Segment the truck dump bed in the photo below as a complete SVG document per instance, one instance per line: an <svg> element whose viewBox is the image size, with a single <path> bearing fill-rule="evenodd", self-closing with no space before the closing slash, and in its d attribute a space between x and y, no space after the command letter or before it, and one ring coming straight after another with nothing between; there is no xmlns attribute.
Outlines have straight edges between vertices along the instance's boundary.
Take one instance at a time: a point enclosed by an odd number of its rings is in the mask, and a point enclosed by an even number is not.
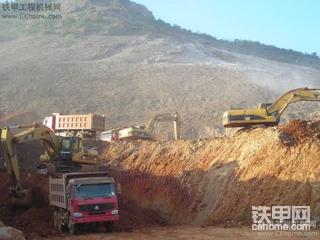
<svg viewBox="0 0 320 240"><path fill-rule="evenodd" d="M101 131L105 130L105 117L100 115L92 114L94 113L90 113L88 114L66 115L55 114L55 129L58 130L90 130Z"/></svg>
<svg viewBox="0 0 320 240"><path fill-rule="evenodd" d="M50 205L59 207L63 208L67 208L66 195L66 187L64 183L64 179L62 178L51 178L50 176L49 181L49 191L50 197L49 195L50 201Z"/></svg>

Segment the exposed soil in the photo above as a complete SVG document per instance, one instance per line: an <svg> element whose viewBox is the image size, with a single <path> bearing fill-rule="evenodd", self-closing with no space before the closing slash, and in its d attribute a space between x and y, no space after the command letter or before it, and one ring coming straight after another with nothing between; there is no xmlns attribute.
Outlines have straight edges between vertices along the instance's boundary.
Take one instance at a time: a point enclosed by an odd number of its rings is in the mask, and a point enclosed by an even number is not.
<svg viewBox="0 0 320 240"><path fill-rule="evenodd" d="M286 232L254 232L248 227L234 227L230 228L216 227L205 227L182 225L183 226L157 227L137 229L133 232L127 233L125 232L109 234L87 234L76 236L63 236L48 238L54 240L66 239L71 240L75 239L80 240L120 240L124 239L137 240L148 240L152 239L163 240L183 240L187 239L202 240L252 240L278 240L282 239L286 240L293 239L299 239L318 240L320 235L320 231L300 232L294 232L290 231Z"/></svg>
<svg viewBox="0 0 320 240"><path fill-rule="evenodd" d="M44 237L58 233L54 230L51 218L52 215L51 210L48 204L48 177L35 174L27 173L22 173L22 181L25 188L32 190L33 194L33 206L28 209L23 209L11 208L8 201L8 195L9 181L8 176L5 172L1 172L0 175L1 180L0 185L0 191L2 192L0 200L1 207L0 212L0 219L7 225L12 226L21 230L25 233L26 237L31 238L38 236Z"/></svg>
<svg viewBox="0 0 320 240"><path fill-rule="evenodd" d="M100 159L100 165L96 167L85 167L84 170L108 169L110 173L122 186L122 193L119 206L121 219L115 230L122 232L134 231L138 228L174 225L180 224L212 225L235 226L251 224L251 206L294 205L304 205L311 206L312 218L320 215L320 145L318 124L296 121L278 128L254 129L250 131L241 131L230 137L222 137L209 140L160 142L143 141L123 142L99 146L102 153ZM0 194L0 219L6 224L24 231L28 239L33 239L39 237L63 236L54 230L51 218L52 214L48 204L48 177L26 172L22 173L22 181L25 187L33 189L37 200L32 208L25 210L10 210L6 202L8 198L7 192L9 181L6 172L0 172L0 191L5 194ZM293 140L294 144L285 145L281 136L284 132ZM25 155L24 162L34 163L34 159L27 159L29 155Z"/></svg>
<svg viewBox="0 0 320 240"><path fill-rule="evenodd" d="M279 130L281 134L280 135L280 139L282 139L284 144L287 145L293 145L299 142L304 142L304 141L313 137L316 135L319 135L319 129L320 123L319 121L313 122L308 122L301 120L292 120L286 125L280 127Z"/></svg>
<svg viewBox="0 0 320 240"><path fill-rule="evenodd" d="M13 209L9 206L8 197L9 180L6 172L2 171L0 173L0 191L4 194L0 194L0 219L7 225L14 227L23 231L28 239L32 239L41 237L58 236L63 235L54 229L52 218L52 212L48 202L48 198L49 194L48 189L48 176L39 175L31 172L22 174L22 181L25 188L33 190L33 199L32 207L28 209ZM125 200L120 195L119 206L121 217L119 222L115 227L115 231L131 231L136 228L142 227L165 225L165 221L159 215L156 211L144 209L138 206L133 202Z"/></svg>
<svg viewBox="0 0 320 240"><path fill-rule="evenodd" d="M314 125L295 121L286 126L277 128L255 129L247 132L242 131L229 138L225 137L210 140L163 142L153 142L141 141L112 144L107 148L100 161L110 168L120 170L124 173L136 172L124 186L129 188L127 197L142 207L155 210L171 223L222 224L230 225L251 223L251 206L256 205L270 206L275 205L310 205L313 217L320 216L320 142L318 137L319 131ZM280 135L283 131L296 142L292 145L284 145Z"/></svg>

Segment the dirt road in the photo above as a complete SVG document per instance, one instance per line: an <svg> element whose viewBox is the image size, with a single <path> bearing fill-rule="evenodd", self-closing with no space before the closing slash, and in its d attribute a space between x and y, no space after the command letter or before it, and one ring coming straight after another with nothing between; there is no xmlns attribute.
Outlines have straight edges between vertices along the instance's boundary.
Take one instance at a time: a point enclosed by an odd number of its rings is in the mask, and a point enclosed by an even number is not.
<svg viewBox="0 0 320 240"><path fill-rule="evenodd" d="M254 232L248 227L231 228L215 227L203 227L189 226L158 227L148 228L144 228L131 232L125 232L109 234L105 233L88 234L84 234L76 236L72 236L68 235L50 238L50 240L56 240L60 239L67 240L113 240L127 239L134 240L150 240L148 239L167 240L180 239L207 240L212 239L235 240L239 239L244 240L264 240L271 239L275 240L286 239L320 239L320 231L298 232Z"/></svg>

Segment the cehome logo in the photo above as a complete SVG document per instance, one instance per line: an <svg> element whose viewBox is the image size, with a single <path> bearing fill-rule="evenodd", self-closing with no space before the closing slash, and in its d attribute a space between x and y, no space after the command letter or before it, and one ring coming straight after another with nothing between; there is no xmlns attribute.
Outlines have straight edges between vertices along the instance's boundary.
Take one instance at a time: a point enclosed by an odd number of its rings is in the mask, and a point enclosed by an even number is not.
<svg viewBox="0 0 320 240"><path fill-rule="evenodd" d="M274 206L270 207L266 206L252 206L252 217L253 221L252 228L253 231L310 231L312 227L316 227L316 224L310 220L310 206Z"/></svg>

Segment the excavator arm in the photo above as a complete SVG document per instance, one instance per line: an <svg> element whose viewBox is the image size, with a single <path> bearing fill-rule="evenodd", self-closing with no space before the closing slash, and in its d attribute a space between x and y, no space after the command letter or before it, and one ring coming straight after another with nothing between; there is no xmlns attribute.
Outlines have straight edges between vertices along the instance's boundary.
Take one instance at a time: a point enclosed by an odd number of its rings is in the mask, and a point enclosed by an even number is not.
<svg viewBox="0 0 320 240"><path fill-rule="evenodd" d="M11 186L10 191L11 199L14 205L22 205L26 206L30 205L30 192L22 188L21 184L19 168L19 164L16 147L18 143L23 143L35 140L39 140L45 148L45 154L41 156L41 160L54 162L57 171L69 171L73 169L76 170L80 168L80 164L96 164L97 151L91 150L82 150L83 147L80 143L80 139L76 137L62 137L56 136L52 130L44 125L34 124L30 125L11 127L7 127L1 130L1 144L4 151L4 158L7 171L10 177ZM12 132L13 129L26 129L14 135ZM93 157L93 159L87 159L87 157Z"/></svg>
<svg viewBox="0 0 320 240"><path fill-rule="evenodd" d="M31 203L31 192L28 190L23 188L21 184L19 164L16 147L18 143L22 143L34 140L39 140L42 142L45 149L45 154L51 158L53 158L57 156L59 149L59 144L58 140L51 130L44 126L33 124L33 125L9 127L6 127L0 130L1 136L1 145L4 151L4 155L5 165L10 178L11 185L9 191L11 198L11 204L17 206L29 206ZM14 135L12 132L13 129L23 129L28 127L28 129L18 133Z"/></svg>
<svg viewBox="0 0 320 240"><path fill-rule="evenodd" d="M35 124L31 125L18 126L15 128L23 129L27 129L14 135L13 139L15 143L21 143L28 142L34 140L40 140L45 149L45 153L48 157L48 159L52 159L56 158L59 154L60 148L60 144L59 137L57 137L51 129L45 126L37 124ZM10 127L11 130L15 127Z"/></svg>
<svg viewBox="0 0 320 240"><path fill-rule="evenodd" d="M7 129L9 128L5 128L0 130L1 138L1 144L3 151L4 159L6 168L8 173L10 177L11 186L10 189L10 194L17 197L17 198L22 197L25 195L22 188L20 180L20 176L19 167L16 149L14 144L13 143L13 137L12 133Z"/></svg>
<svg viewBox="0 0 320 240"><path fill-rule="evenodd" d="M176 140L180 139L180 134L181 120L180 116L177 112L173 114L168 113L162 114L157 114L151 118L147 124L145 129L148 133L153 134L155 127L158 122L168 122L172 121L174 125L174 135Z"/></svg>
<svg viewBox="0 0 320 240"><path fill-rule="evenodd" d="M270 115L274 115L278 120L282 114L289 104L301 101L320 101L320 89L315 89L301 88L299 89L291 90L283 95L275 102L269 107L267 109L267 114Z"/></svg>
<svg viewBox="0 0 320 240"><path fill-rule="evenodd" d="M268 126L277 125L283 112L287 108L289 104L301 101L320 101L320 89L299 88L290 91L281 96L278 100L271 104L260 104L259 108L247 109L232 109L224 113L223 118L223 123L224 127L244 127L254 125L264 125Z"/></svg>

